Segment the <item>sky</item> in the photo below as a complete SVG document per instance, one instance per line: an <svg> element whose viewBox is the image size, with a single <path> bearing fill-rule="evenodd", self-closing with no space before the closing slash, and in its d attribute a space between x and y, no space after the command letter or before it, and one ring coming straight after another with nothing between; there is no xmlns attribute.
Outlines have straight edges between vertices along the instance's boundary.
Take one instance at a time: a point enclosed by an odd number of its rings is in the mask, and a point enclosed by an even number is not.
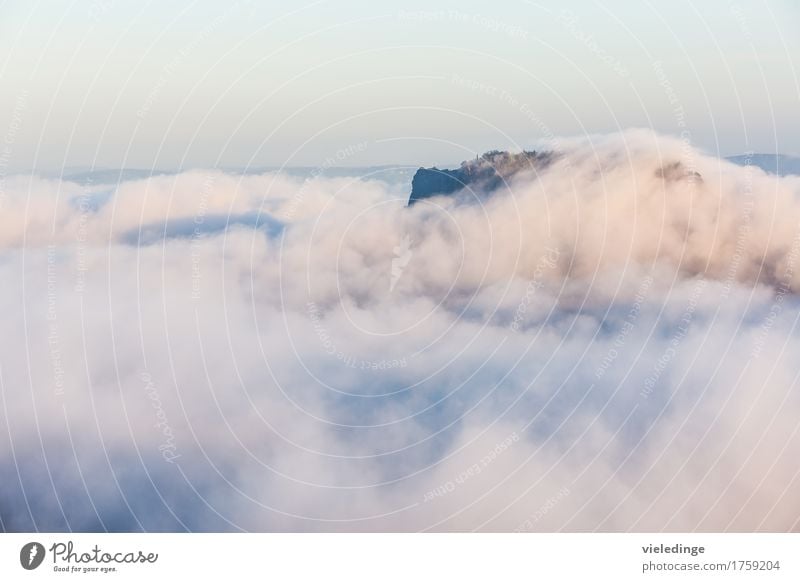
<svg viewBox="0 0 800 582"><path fill-rule="evenodd" d="M639 2L531 2L514 0L492 3L474 1L404 2L402 6L354 0L291 3L243 1L170 3L113 1L73 2L11 0L0 4L0 134L5 149L1 160L3 172L50 171L76 167L181 169L203 167L319 166L332 157L341 165L407 164L412 166L453 163L490 149L515 149L552 145L556 137L607 134L638 126L681 137L696 147L719 156L753 152L800 154L800 82L798 78L800 8L786 0Z"/></svg>

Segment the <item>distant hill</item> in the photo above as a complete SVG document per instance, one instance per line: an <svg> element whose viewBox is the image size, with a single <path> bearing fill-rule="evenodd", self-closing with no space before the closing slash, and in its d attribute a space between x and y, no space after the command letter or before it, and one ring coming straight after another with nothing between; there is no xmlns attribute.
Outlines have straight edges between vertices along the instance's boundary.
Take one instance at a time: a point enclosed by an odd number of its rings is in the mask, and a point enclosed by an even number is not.
<svg viewBox="0 0 800 582"><path fill-rule="evenodd" d="M753 155L743 155L728 157L727 159L732 162L742 166L751 165L760 168L769 173L781 176L792 175L800 175L800 157L796 157L776 154L755 154Z"/></svg>
<svg viewBox="0 0 800 582"><path fill-rule="evenodd" d="M111 185L134 180L141 180L153 177L172 174L175 172L167 172L154 169L153 170L137 169L96 169L92 170L69 172L65 172L60 175L51 174L51 177L56 177L70 182L74 182L84 186L99 185Z"/></svg>
<svg viewBox="0 0 800 582"><path fill-rule="evenodd" d="M379 180L393 186L407 187L416 169L415 167L402 165L383 165L379 166L350 167L346 166L317 167L305 166L280 167L272 166L242 168L238 167L229 167L211 168L235 175L257 175L276 172L303 179L315 177L326 178L353 178ZM152 177L178 174L182 170L140 169L135 168L117 169L98 168L94 169L78 168L68 168L62 171L40 172L42 177L73 182L86 186L99 185L112 185L133 180L142 180ZM205 170L200 166L197 170Z"/></svg>
<svg viewBox="0 0 800 582"><path fill-rule="evenodd" d="M316 176L365 178L384 181L391 186L405 188L411 183L411 193L409 204L436 195L453 193L472 185L484 192L489 192L501 186L517 172L526 169L540 169L547 166L556 156L551 152L526 152L514 153L491 151L473 160L462 162L460 167L455 169L418 168L402 165L391 166L343 167L334 166L326 168L304 167L284 167L218 168L227 173L249 175L279 171L301 179ZM180 173L176 170L148 169L109 169L67 168L61 171L40 173L43 177L66 180L88 186L112 185L127 181ZM800 157L772 154L735 155L725 159L741 166L752 165L774 175L800 175ZM661 170L666 178L680 172L681 168L666 166Z"/></svg>

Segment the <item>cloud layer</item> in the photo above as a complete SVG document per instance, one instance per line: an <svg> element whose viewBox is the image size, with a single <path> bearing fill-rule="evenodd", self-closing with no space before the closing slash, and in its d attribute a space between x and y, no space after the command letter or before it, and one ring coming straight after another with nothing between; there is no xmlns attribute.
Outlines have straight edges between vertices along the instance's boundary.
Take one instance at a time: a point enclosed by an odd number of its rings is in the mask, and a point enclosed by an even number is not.
<svg viewBox="0 0 800 582"><path fill-rule="evenodd" d="M376 180L317 177L306 181L280 174L238 176L203 170L97 187L31 177L12 177L3 182L0 239L0 307L6 331L0 339L0 386L2 393L0 516L5 530L213 530L304 531L491 530L508 531L799 530L800 522L798 349L800 221L800 178L774 178L752 167L735 166L648 131L564 143L558 159L543 171L523 171L492 197L469 191L404 207L407 195Z"/></svg>

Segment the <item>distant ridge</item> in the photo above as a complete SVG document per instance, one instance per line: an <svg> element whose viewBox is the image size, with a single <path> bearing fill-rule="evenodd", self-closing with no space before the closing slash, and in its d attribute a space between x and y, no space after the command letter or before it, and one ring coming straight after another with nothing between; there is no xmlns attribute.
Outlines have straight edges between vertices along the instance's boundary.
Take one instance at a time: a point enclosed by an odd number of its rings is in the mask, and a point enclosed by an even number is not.
<svg viewBox="0 0 800 582"><path fill-rule="evenodd" d="M300 179L323 178L354 178L380 180L393 185L408 185L415 171L415 167L404 165L379 165L358 167L354 166L285 166L232 167L196 168L199 171L220 171L235 175L259 175L278 172ZM62 171L40 172L40 176L51 179L59 179L84 185L112 185L128 181L147 179L153 177L174 175L190 171L195 168L171 169L172 170L130 168L118 169L97 168L93 169L75 168L68 168Z"/></svg>
<svg viewBox="0 0 800 582"><path fill-rule="evenodd" d="M749 155L739 155L726 158L728 160L739 165L744 166L751 165L759 168L769 173L781 176L794 175L800 175L800 157L777 154L753 154Z"/></svg>

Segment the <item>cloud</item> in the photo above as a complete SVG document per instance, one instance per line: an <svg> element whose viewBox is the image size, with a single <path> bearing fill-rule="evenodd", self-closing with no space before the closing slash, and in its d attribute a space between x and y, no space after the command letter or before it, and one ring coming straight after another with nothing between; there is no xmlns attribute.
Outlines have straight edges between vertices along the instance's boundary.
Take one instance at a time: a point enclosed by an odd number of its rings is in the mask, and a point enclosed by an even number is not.
<svg viewBox="0 0 800 582"><path fill-rule="evenodd" d="M558 159L541 172L522 173L481 203L459 196L426 199L412 206L381 182L346 178L304 180L279 174L243 177L201 170L97 187L30 177L8 178L2 212L0 309L7 332L0 339L2 414L0 516L5 530L257 530L261 531L558 530L798 530L799 472L791 456L798 446L797 344L800 181L731 165L649 132L635 132L564 143Z"/></svg>

